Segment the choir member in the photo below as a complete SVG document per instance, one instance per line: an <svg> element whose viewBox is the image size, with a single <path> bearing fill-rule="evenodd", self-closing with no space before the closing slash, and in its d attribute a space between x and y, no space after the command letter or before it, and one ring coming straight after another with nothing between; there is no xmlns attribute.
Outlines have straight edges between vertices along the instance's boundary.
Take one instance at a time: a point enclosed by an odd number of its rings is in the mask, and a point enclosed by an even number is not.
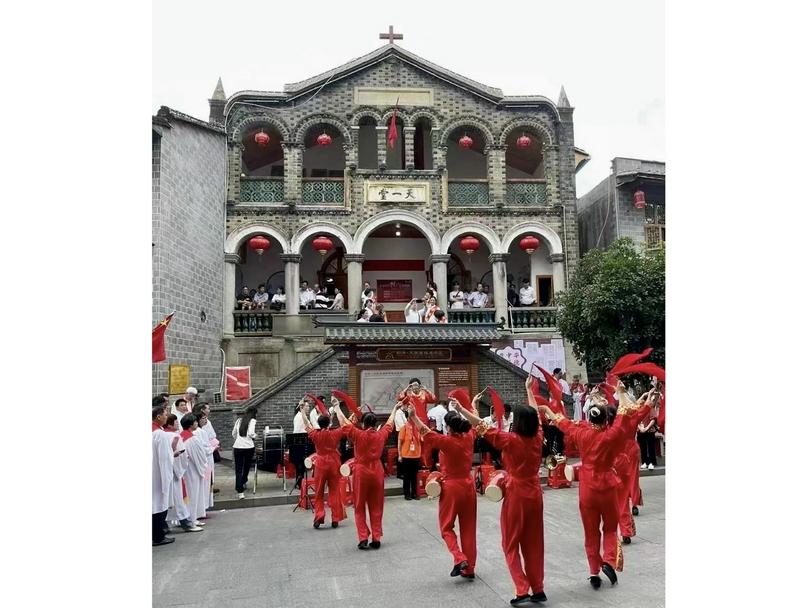
<svg viewBox="0 0 810 608"><path fill-rule="evenodd" d="M194 532L203 531L201 527L197 526L191 521L186 499L187 493L183 478L188 467L188 457L185 451L184 443L179 432L179 422L174 414L170 414L164 427L164 431L170 434L172 441L172 446L174 458L171 504L167 517L169 521L176 522L186 532Z"/></svg>
<svg viewBox="0 0 810 608"><path fill-rule="evenodd" d="M601 586L600 569L614 585L617 581L616 564L619 547L617 538L618 520L618 488L621 482L613 468L614 462L625 440L633 434L635 427L631 426L635 418L634 414L639 406L632 403L623 384L618 382L619 406L614 425L608 426L607 410L608 402L600 393L591 394L591 406L586 414L589 425L575 424L562 414L553 412L547 405L539 406L546 417L564 433L571 436L579 449L582 461L580 472L579 503L585 538L585 549L590 571L590 583L595 590Z"/></svg>
<svg viewBox="0 0 810 608"><path fill-rule="evenodd" d="M339 406L334 409L345 435L351 440L354 446L354 469L353 474L355 522L359 541L357 549L366 550L370 548L377 549L381 546L383 509L384 505L384 473L380 456L393 427L393 420L396 412L404 404L400 401L393 408L386 423L377 431L377 417L370 412L363 415L361 420L362 430L353 425L345 416ZM369 544L369 528L366 521L367 513L371 530L371 543Z"/></svg>
<svg viewBox="0 0 810 608"><path fill-rule="evenodd" d="M336 528L346 515L339 489L339 478L340 457L338 447L343 436L343 432L339 429L329 429L331 420L328 415L322 414L317 418L318 430L311 424L308 415L308 406L304 404L304 414L303 418L309 438L315 446L317 458L316 471L316 493L314 501L314 518L313 527L317 529L325 522L324 489L327 488L332 528Z"/></svg>
<svg viewBox="0 0 810 608"><path fill-rule="evenodd" d="M162 404L152 407L153 470L152 475L152 546L164 545L174 542L174 538L166 538L164 529L172 488L173 464L173 455L170 436L161 429L166 421L166 406Z"/></svg>
<svg viewBox="0 0 810 608"><path fill-rule="evenodd" d="M206 478L208 467L208 452L209 446L204 437L198 433L199 418L194 414L186 414L181 420L181 426L183 430L180 435L184 442L183 446L188 456L188 466L183 477L187 489L188 499L189 519L197 526L206 525L200 519L205 517L208 493L206 483Z"/></svg>
<svg viewBox="0 0 810 608"><path fill-rule="evenodd" d="M538 412L535 408L531 391L532 379L531 375L527 378L526 385L530 406L517 405L513 406L513 423L511 432L489 428L476 414L483 391L473 399L471 411L458 405L458 410L475 426L479 434L500 451L504 467L508 474L500 518L503 550L506 562L515 586L515 598L509 601L513 605L546 601L547 597L544 591L544 551L543 500L539 474L542 455L543 437Z"/></svg>
<svg viewBox="0 0 810 608"><path fill-rule="evenodd" d="M475 437L471 424L456 411L450 411L445 416L445 427L450 431L446 435L428 428L414 413L413 404L409 408L411 418L422 434L426 445L439 450L441 459L442 489L439 500L438 518L440 531L454 562L450 577L460 576L474 580L477 554L476 533L477 505L474 482L470 475ZM458 517L461 547L453 526Z"/></svg>

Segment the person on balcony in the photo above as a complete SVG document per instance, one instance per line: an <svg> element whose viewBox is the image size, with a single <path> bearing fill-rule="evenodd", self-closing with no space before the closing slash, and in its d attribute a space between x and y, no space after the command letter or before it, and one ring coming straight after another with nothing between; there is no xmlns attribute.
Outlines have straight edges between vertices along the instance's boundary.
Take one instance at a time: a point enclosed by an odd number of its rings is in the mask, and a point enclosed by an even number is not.
<svg viewBox="0 0 810 608"><path fill-rule="evenodd" d="M262 309L266 308L269 298L269 294L265 291L265 287L263 284L258 286L258 290L253 299L253 307L256 309Z"/></svg>
<svg viewBox="0 0 810 608"><path fill-rule="evenodd" d="M319 309L328 309L330 305L329 299L327 293L325 286L321 287L316 283L314 291L315 297L314 304L314 308Z"/></svg>
<svg viewBox="0 0 810 608"><path fill-rule="evenodd" d="M426 300L426 307L420 311L422 317L422 323L434 323L438 321L432 319L438 310L440 310L437 302L435 297L431 297Z"/></svg>
<svg viewBox="0 0 810 608"><path fill-rule="evenodd" d="M529 306L536 306L536 298L534 288L531 286L528 278L523 278L522 282L522 286L519 292L519 296L520 306L528 307Z"/></svg>
<svg viewBox="0 0 810 608"><path fill-rule="evenodd" d="M447 318L445 313L442 309L437 309L426 322L429 323L447 323Z"/></svg>
<svg viewBox="0 0 810 608"><path fill-rule="evenodd" d="M460 289L460 285L458 281L453 283L453 289L450 293L448 297L450 304L451 310L456 310L463 309L465 303L466 297L462 289Z"/></svg>
<svg viewBox="0 0 810 608"><path fill-rule="evenodd" d="M418 305L419 301L415 299L411 299L411 301L406 305L405 310L405 323L420 323L421 321L420 309Z"/></svg>
<svg viewBox="0 0 810 608"><path fill-rule="evenodd" d="M341 292L339 288L335 287L335 297L332 303L329 307L330 310L345 310L345 304L344 297Z"/></svg>
<svg viewBox="0 0 810 608"><path fill-rule="evenodd" d="M514 284L510 282L508 287L507 294L507 301L510 307L519 307L519 295Z"/></svg>
<svg viewBox="0 0 810 608"><path fill-rule="evenodd" d="M315 292L309 287L308 282L305 280L301 282L300 287L299 300L300 308L306 309L313 308L315 301Z"/></svg>
<svg viewBox="0 0 810 608"><path fill-rule="evenodd" d="M247 286L243 286L241 294L236 298L236 310L250 310L253 306L253 300L250 294L250 290Z"/></svg>
<svg viewBox="0 0 810 608"><path fill-rule="evenodd" d="M471 308L477 309L484 308L487 302L488 297L484 290L483 284L479 282L476 287L476 291L469 293L468 300Z"/></svg>
<svg viewBox="0 0 810 608"><path fill-rule="evenodd" d="M269 308L275 310L280 310L286 307L286 295L282 287L278 287L270 302Z"/></svg>
<svg viewBox="0 0 810 608"><path fill-rule="evenodd" d="M488 284L484 284L483 289L484 294L488 297L484 305L484 308L494 308L494 297L490 292L490 288Z"/></svg>
<svg viewBox="0 0 810 608"><path fill-rule="evenodd" d="M369 300L373 303L375 299L375 295L374 290L370 288L368 281L363 285L367 285L369 287L365 287L362 293L361 300L361 308L366 308L369 304Z"/></svg>

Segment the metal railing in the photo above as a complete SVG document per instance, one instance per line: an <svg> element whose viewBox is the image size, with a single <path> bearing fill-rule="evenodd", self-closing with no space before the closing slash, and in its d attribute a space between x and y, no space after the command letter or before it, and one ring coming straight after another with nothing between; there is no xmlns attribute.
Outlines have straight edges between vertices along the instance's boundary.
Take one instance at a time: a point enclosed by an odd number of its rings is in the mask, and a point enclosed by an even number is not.
<svg viewBox="0 0 810 608"><path fill-rule="evenodd" d="M548 204L547 197L547 185L545 180L519 179L507 179L506 188L506 205L524 205L539 206Z"/></svg>
<svg viewBox="0 0 810 608"><path fill-rule="evenodd" d="M451 206L486 206L490 205L489 194L489 187L487 179L452 179L448 181L448 204Z"/></svg>
<svg viewBox="0 0 810 608"><path fill-rule="evenodd" d="M453 323L467 324L472 323L490 323L495 322L495 309L471 309L450 309L448 312L448 322Z"/></svg>
<svg viewBox="0 0 810 608"><path fill-rule="evenodd" d="M273 316L277 314L284 314L277 311L266 309L262 310L237 310L233 311L234 323L234 335L272 335L273 321Z"/></svg>
<svg viewBox="0 0 810 608"><path fill-rule="evenodd" d="M665 225L661 224L648 224L644 226L645 234L645 241L647 249L660 249L663 245L665 241Z"/></svg>
<svg viewBox="0 0 810 608"><path fill-rule="evenodd" d="M337 178L303 178L302 187L302 200L304 204L344 204L344 199L345 181L343 177Z"/></svg>
<svg viewBox="0 0 810 608"><path fill-rule="evenodd" d="M268 203L284 203L284 184L283 177L242 177L240 183L240 202Z"/></svg>
<svg viewBox="0 0 810 608"><path fill-rule="evenodd" d="M551 329L556 328L557 318L557 307L509 307L509 328L513 331L522 331L538 329Z"/></svg>

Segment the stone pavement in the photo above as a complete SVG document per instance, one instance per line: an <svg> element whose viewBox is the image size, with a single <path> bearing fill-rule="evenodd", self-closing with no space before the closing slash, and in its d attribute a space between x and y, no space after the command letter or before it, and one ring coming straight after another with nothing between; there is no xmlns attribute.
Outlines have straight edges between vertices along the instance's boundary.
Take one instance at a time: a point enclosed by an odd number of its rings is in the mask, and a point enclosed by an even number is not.
<svg viewBox="0 0 810 608"><path fill-rule="evenodd" d="M352 511L339 528L312 529L312 512L292 511L290 505L214 511L203 533L176 533L176 543L153 549L153 606L158 607L287 607L338 606L343 608L456 607L463 608L507 606L514 592L500 546L499 504L478 498L478 578L474 581L448 577L453 563L437 530L437 503L425 499L407 502L401 497L387 497L385 507L383 545L378 551L358 552ZM638 535L625 548L625 571L619 574L619 584L612 588L604 577L602 590L593 591L588 584L581 525L577 505L577 488L544 491L545 525L545 590L550 600L544 604L558 608L618 607L645 608L664 606L664 497L665 475L641 478L645 504L636 520Z"/></svg>

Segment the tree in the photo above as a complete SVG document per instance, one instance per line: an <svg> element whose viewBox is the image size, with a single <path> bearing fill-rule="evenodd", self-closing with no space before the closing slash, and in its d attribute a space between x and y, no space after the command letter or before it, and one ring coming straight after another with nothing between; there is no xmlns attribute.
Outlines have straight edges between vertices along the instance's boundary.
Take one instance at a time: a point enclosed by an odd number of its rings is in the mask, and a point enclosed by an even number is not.
<svg viewBox="0 0 810 608"><path fill-rule="evenodd" d="M592 250L582 258L566 292L559 297L558 326L564 338L570 342L578 360L586 364L590 373L602 376L621 355L631 352L640 352L649 346L654 349L649 359L664 366L665 316L665 260L664 249L640 253L630 238L616 240L606 251Z"/></svg>

